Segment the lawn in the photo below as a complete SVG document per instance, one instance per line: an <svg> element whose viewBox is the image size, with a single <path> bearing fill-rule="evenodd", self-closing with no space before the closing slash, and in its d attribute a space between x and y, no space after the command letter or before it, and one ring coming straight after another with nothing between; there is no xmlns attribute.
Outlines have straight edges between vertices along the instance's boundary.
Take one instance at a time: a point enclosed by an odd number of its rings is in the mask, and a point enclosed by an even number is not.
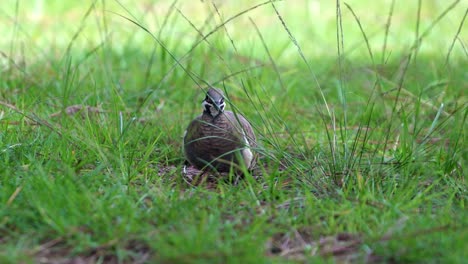
<svg viewBox="0 0 468 264"><path fill-rule="evenodd" d="M131 1L127 0L75 1L14 0L0 2L0 204L0 263L361 263L461 263L467 259L468 240L467 179L468 54L466 20L468 9L465 1L350 1L344 2L305 0L270 1ZM251 122L259 142L257 167L236 180L238 175L209 172L202 177L184 174L183 133L190 121L202 112L201 103L208 85L219 87L227 93L227 107L243 114Z"/></svg>

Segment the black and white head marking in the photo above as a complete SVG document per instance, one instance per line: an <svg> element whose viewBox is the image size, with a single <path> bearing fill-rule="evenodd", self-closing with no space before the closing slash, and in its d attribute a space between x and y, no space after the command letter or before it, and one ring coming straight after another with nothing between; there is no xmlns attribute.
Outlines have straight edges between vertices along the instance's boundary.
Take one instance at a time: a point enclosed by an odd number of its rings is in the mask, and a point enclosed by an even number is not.
<svg viewBox="0 0 468 264"><path fill-rule="evenodd" d="M206 96L202 103L203 110L214 118L215 118L224 111L225 105L224 97L223 92L219 90L214 88L210 88L207 92Z"/></svg>

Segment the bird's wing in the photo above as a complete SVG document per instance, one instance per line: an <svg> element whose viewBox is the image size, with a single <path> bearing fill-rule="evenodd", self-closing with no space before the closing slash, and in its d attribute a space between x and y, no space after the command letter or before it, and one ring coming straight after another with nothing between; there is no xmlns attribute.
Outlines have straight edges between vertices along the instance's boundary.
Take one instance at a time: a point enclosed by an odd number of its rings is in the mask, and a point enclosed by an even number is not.
<svg viewBox="0 0 468 264"><path fill-rule="evenodd" d="M226 111L226 115L228 119L233 125L232 127L239 131L237 133L241 132L241 134L247 138L249 142L249 146L251 147L255 147L257 146L256 139L253 129L251 125L245 117L238 113L234 114L234 113L230 111Z"/></svg>

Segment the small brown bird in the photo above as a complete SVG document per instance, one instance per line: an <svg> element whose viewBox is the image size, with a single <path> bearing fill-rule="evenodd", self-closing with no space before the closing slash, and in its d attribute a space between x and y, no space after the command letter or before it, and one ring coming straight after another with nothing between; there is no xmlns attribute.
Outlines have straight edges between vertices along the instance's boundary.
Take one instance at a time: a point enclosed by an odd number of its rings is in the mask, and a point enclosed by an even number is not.
<svg viewBox="0 0 468 264"><path fill-rule="evenodd" d="M234 164L238 165L243 162L249 170L255 165L256 155L251 150L257 146L255 134L250 124L242 115L234 113L230 111L224 111L225 106L224 95L221 90L214 88L210 88L207 92L206 96L202 103L203 109L203 113L192 121L185 132L184 139L184 150L186 159L194 166L198 169L214 169L220 172L228 172Z"/></svg>

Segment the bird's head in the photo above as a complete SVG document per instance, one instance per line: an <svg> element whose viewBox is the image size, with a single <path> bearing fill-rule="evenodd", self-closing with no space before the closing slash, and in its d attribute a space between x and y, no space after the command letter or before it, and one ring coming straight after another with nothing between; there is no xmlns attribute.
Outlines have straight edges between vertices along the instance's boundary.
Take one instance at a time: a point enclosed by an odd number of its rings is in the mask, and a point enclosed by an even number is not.
<svg viewBox="0 0 468 264"><path fill-rule="evenodd" d="M209 88L206 94L206 96L202 103L202 105L204 112L205 113L209 114L211 117L215 118L224 111L225 105L224 99L224 95L222 91L218 89L214 88Z"/></svg>

